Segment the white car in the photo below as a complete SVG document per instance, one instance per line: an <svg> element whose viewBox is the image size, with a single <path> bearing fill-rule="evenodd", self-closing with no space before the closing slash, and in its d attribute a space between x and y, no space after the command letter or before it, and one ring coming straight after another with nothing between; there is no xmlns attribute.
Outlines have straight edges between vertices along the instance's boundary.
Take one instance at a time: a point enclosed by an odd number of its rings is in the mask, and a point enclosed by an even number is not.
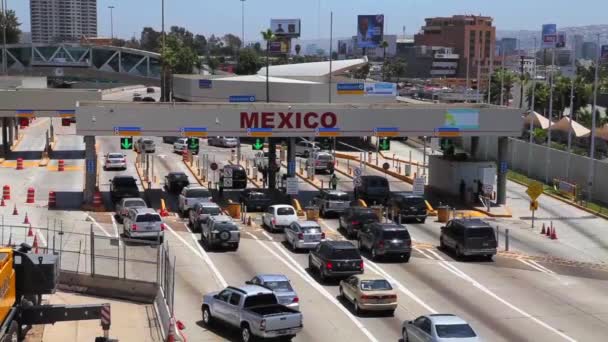
<svg viewBox="0 0 608 342"><path fill-rule="evenodd" d="M308 158L312 153L320 151L320 148L316 143L308 141L303 140L298 142L295 146L295 155L297 156L301 156L307 158Z"/></svg>
<svg viewBox="0 0 608 342"><path fill-rule="evenodd" d="M173 148L174 152L178 153L182 153L186 148L187 150L188 138L178 138L177 141L173 143Z"/></svg>
<svg viewBox="0 0 608 342"><path fill-rule="evenodd" d="M212 196L210 191L206 188L199 186L190 185L183 188L178 198L178 208L182 215L187 215L189 210L193 208L196 203L205 202L212 202Z"/></svg>
<svg viewBox="0 0 608 342"><path fill-rule="evenodd" d="M282 230L291 225L291 223L296 222L298 219L297 214L294 208L290 205L273 205L268 207L267 211L263 214L262 219L263 224L267 227L272 231L277 231Z"/></svg>
<svg viewBox="0 0 608 342"><path fill-rule="evenodd" d="M121 169L123 170L127 168L126 158L124 154L123 153L119 153L113 152L115 153L110 153L106 154L104 164L104 168L105 170L116 169Z"/></svg>
<svg viewBox="0 0 608 342"><path fill-rule="evenodd" d="M211 146L215 146L226 147L230 148L235 147L238 145L238 139L233 137L227 137L221 136L219 137L209 137L208 140L208 145Z"/></svg>

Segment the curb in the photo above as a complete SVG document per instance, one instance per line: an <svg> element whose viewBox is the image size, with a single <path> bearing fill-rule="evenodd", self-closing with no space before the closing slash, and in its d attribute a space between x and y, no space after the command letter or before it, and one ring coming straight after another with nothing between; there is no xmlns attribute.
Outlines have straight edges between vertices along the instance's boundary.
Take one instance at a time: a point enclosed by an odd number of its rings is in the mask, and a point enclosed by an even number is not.
<svg viewBox="0 0 608 342"><path fill-rule="evenodd" d="M140 178L140 182L142 185L142 187L144 190L145 191L149 190L147 182L144 181L142 174L143 170L140 169L137 165L137 163L135 163L135 167L139 180Z"/></svg>
<svg viewBox="0 0 608 342"><path fill-rule="evenodd" d="M23 139L25 134L21 132L19 132L17 138L10 147L11 152L12 151L17 148L20 143L21 143Z"/></svg>
<svg viewBox="0 0 608 342"><path fill-rule="evenodd" d="M425 167L424 165L417 162L411 162L404 160L402 160L398 158L394 158L386 156L384 154L381 150L379 153L384 159L393 161L397 161L403 163L409 164L414 166Z"/></svg>
<svg viewBox="0 0 608 342"><path fill-rule="evenodd" d="M207 185L203 182L202 178L201 178L197 175L196 170L191 167L187 162L182 160L182 161L187 168L195 179L196 179L199 184L200 185L206 188L207 188Z"/></svg>

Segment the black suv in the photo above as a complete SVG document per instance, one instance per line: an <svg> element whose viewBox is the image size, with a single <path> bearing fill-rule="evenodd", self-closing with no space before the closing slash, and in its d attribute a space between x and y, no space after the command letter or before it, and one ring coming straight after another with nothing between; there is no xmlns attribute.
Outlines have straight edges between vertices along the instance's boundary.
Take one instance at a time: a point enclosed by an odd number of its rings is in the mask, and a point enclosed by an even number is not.
<svg viewBox="0 0 608 342"><path fill-rule="evenodd" d="M376 223L366 224L359 232L359 246L361 250L365 249L370 251L373 259L375 260L382 256L398 256L407 263L410 259L412 246L411 238L409 233L405 226L392 223L384 223L374 222Z"/></svg>
<svg viewBox="0 0 608 342"><path fill-rule="evenodd" d="M245 189L247 186L247 180L248 182L246 171L243 166L239 165L229 165L224 166L222 175L220 177L220 184L224 184L223 181L226 173L225 169L231 169L232 175L232 187L225 187L232 189Z"/></svg>
<svg viewBox="0 0 608 342"><path fill-rule="evenodd" d="M364 264L359 251L355 245L348 241L322 241L315 248L310 251L308 265L309 269L318 271L321 282L328 278L346 278L352 275L364 273Z"/></svg>
<svg viewBox="0 0 608 342"><path fill-rule="evenodd" d="M458 258L469 256L484 256L491 260L493 256L497 253L497 243L494 229L487 223L479 219L455 219L450 221L443 227L441 227L440 242L440 248L453 250Z"/></svg>
<svg viewBox="0 0 608 342"><path fill-rule="evenodd" d="M182 189L190 184L188 176L183 172L171 172L165 176L165 181L164 188L169 192L178 193L182 191Z"/></svg>
<svg viewBox="0 0 608 342"><path fill-rule="evenodd" d="M392 193L388 203L388 209L390 213L394 213L405 220L411 219L416 220L421 223L424 223L427 217L427 208L426 203L423 197L412 193Z"/></svg>
<svg viewBox="0 0 608 342"><path fill-rule="evenodd" d="M385 204L390 196L390 189L388 180L384 177L378 176L361 176L361 184L354 189L355 198L361 199L365 201L367 205L380 204Z"/></svg>
<svg viewBox="0 0 608 342"><path fill-rule="evenodd" d="M380 221L379 220L379 217L373 209L364 207L348 207L342 214L339 219L339 228L343 230L347 238L357 238L359 230L366 224Z"/></svg>
<svg viewBox="0 0 608 342"><path fill-rule="evenodd" d="M110 192L112 201L116 202L123 198L130 197L140 197L140 193L135 178L131 176L115 176L110 182Z"/></svg>

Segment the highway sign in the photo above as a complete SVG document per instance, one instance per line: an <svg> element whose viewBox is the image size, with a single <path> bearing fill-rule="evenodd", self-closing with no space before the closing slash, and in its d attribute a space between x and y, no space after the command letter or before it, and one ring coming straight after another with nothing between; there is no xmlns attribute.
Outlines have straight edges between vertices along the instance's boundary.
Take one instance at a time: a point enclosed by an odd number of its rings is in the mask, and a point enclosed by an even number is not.
<svg viewBox="0 0 608 342"><path fill-rule="evenodd" d="M241 103L246 102L244 103L250 102L254 102L257 100L256 99L255 95L236 95L232 96L229 96L229 102L236 103Z"/></svg>
<svg viewBox="0 0 608 342"><path fill-rule="evenodd" d="M188 149L192 151L198 151L199 147L199 139L197 138L188 138L187 145L188 145Z"/></svg>
<svg viewBox="0 0 608 342"><path fill-rule="evenodd" d="M181 128L180 129L180 133L182 137L206 137L208 136L207 127L183 127Z"/></svg>
<svg viewBox="0 0 608 342"><path fill-rule="evenodd" d="M140 136L141 134L141 127L136 127L132 126L128 127L124 126L115 126L114 129L114 135L123 136Z"/></svg>
<svg viewBox="0 0 608 342"><path fill-rule="evenodd" d="M121 137L120 140L120 146L121 150L131 150L133 146L133 138L131 137Z"/></svg>
<svg viewBox="0 0 608 342"><path fill-rule="evenodd" d="M500 163L500 167L499 169L501 174L503 174L507 172L508 168L508 166L507 161L501 161Z"/></svg>
<svg viewBox="0 0 608 342"><path fill-rule="evenodd" d="M226 188L232 188L233 186L233 178L229 178L225 177L223 179L223 187Z"/></svg>
<svg viewBox="0 0 608 342"><path fill-rule="evenodd" d="M224 177L228 178L232 178L233 176L233 170L230 166L226 165L224 168Z"/></svg>
<svg viewBox="0 0 608 342"><path fill-rule="evenodd" d="M360 177L362 174L362 169L359 167L355 167L353 172L355 177Z"/></svg>
<svg viewBox="0 0 608 342"><path fill-rule="evenodd" d="M380 138L379 141L379 151L386 151L390 150L390 138L384 137L386 138Z"/></svg>
<svg viewBox="0 0 608 342"><path fill-rule="evenodd" d="M539 204L540 203L536 200L532 200L534 201L530 201L530 209L531 211L535 211L538 210Z"/></svg>
<svg viewBox="0 0 608 342"><path fill-rule="evenodd" d="M389 169L390 168L390 164L388 162L384 162L386 163L383 163L382 167L385 171Z"/></svg>
<svg viewBox="0 0 608 342"><path fill-rule="evenodd" d="M527 188L526 192L532 200L536 200L543 192L543 187L542 183L535 181L534 181L528 185L528 190Z"/></svg>
<svg viewBox="0 0 608 342"><path fill-rule="evenodd" d="M290 178L286 178L286 193L289 195L296 195L299 193L298 182L297 178L295 177L288 177Z"/></svg>
<svg viewBox="0 0 608 342"><path fill-rule="evenodd" d="M258 137L252 145L252 150L263 150L264 146L264 140Z"/></svg>
<svg viewBox="0 0 608 342"><path fill-rule="evenodd" d="M216 171L218 168L218 164L214 162L210 164L210 166L211 170Z"/></svg>
<svg viewBox="0 0 608 342"><path fill-rule="evenodd" d="M362 182L362 179L359 177L357 177L353 179L353 184L356 188L357 187L361 186Z"/></svg>
<svg viewBox="0 0 608 342"><path fill-rule="evenodd" d="M414 177L413 188L413 193L414 195L423 196L425 191L425 177L416 177L415 179Z"/></svg>
<svg viewBox="0 0 608 342"><path fill-rule="evenodd" d="M94 159L87 159L86 162L86 167L87 173L95 173L96 171L96 160Z"/></svg>

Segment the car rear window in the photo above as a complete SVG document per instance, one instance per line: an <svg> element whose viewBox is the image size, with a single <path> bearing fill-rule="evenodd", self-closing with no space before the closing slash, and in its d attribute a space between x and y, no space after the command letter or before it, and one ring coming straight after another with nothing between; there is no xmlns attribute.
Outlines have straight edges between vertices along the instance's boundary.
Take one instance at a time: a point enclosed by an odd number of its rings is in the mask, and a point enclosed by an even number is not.
<svg viewBox="0 0 608 342"><path fill-rule="evenodd" d="M137 216L136 221L137 222L160 222L162 221L160 216L158 214L154 214L151 213L147 214L142 214Z"/></svg>
<svg viewBox="0 0 608 342"><path fill-rule="evenodd" d="M172 174L169 176L177 180L184 180L188 178L186 174L178 173L176 174Z"/></svg>
<svg viewBox="0 0 608 342"><path fill-rule="evenodd" d="M409 231L405 230L390 230L388 231L384 231L382 232L382 236L383 238L388 240L393 239L398 239L405 240L410 239Z"/></svg>
<svg viewBox="0 0 608 342"><path fill-rule="evenodd" d="M334 259L359 259L361 258L360 254L358 250L354 248L349 248L345 249L335 249L332 251L331 258Z"/></svg>
<svg viewBox="0 0 608 342"><path fill-rule="evenodd" d="M291 286L289 281L268 281L264 283L264 287L265 286L269 288L275 292L293 292L293 288Z"/></svg>
<svg viewBox="0 0 608 342"><path fill-rule="evenodd" d="M386 179L380 178L371 178L373 179L368 179L368 186L371 187L381 187L383 188L388 187L388 182Z"/></svg>
<svg viewBox="0 0 608 342"><path fill-rule="evenodd" d="M389 282L383 279L379 279L377 280L362 280L360 284L360 286L361 290L366 291L373 291L392 290L392 288Z"/></svg>
<svg viewBox="0 0 608 342"><path fill-rule="evenodd" d="M202 211L203 214L207 214L212 216L216 216L220 214L221 212L220 208L218 207L203 207L201 211Z"/></svg>
<svg viewBox="0 0 608 342"><path fill-rule="evenodd" d="M264 196L266 195L262 193L258 193L254 192L255 193L250 193L249 196L250 198L259 199L266 197Z"/></svg>
<svg viewBox="0 0 608 342"><path fill-rule="evenodd" d="M277 215L295 215L295 211L291 208L287 207L282 207L277 209Z"/></svg>
<svg viewBox="0 0 608 342"><path fill-rule="evenodd" d="M371 212L365 212L363 213L356 213L354 216L356 219L365 223L376 222L380 221L379 220L378 216L375 213Z"/></svg>
<svg viewBox="0 0 608 342"><path fill-rule="evenodd" d="M125 201L124 206L127 207L147 207L147 204L142 200L128 200L130 201Z"/></svg>
<svg viewBox="0 0 608 342"><path fill-rule="evenodd" d="M238 231L238 227L234 224L228 223L220 223L215 225L214 224L214 229L221 230L234 231Z"/></svg>
<svg viewBox="0 0 608 342"><path fill-rule="evenodd" d="M321 231L321 227L319 226L304 226L306 227L302 227L302 229L303 231L308 233L315 232L319 232Z"/></svg>
<svg viewBox="0 0 608 342"><path fill-rule="evenodd" d="M233 169L233 178L246 178L246 171L242 168L237 168Z"/></svg>
<svg viewBox="0 0 608 342"><path fill-rule="evenodd" d="M453 324L449 325L435 325L435 327L438 337L445 338L469 338L476 337L476 335L472 328L467 324Z"/></svg>
<svg viewBox="0 0 608 342"><path fill-rule="evenodd" d="M136 186L136 183L134 178L114 178L113 180L113 184L120 186Z"/></svg>
<svg viewBox="0 0 608 342"><path fill-rule="evenodd" d="M108 158L115 159L121 159L123 158L123 154L117 153L110 153L109 155L108 153Z"/></svg>
<svg viewBox="0 0 608 342"><path fill-rule="evenodd" d="M155 142L152 140L143 140L143 143L148 144L152 144Z"/></svg>
<svg viewBox="0 0 608 342"><path fill-rule="evenodd" d="M495 238L494 234L494 230L492 228L488 227L489 228L481 228L467 229L465 230L466 234L467 237L476 238L484 238L486 237L494 239Z"/></svg>
<svg viewBox="0 0 608 342"><path fill-rule="evenodd" d="M330 155L318 155L317 158L318 160L329 161L333 160L333 157Z"/></svg>
<svg viewBox="0 0 608 342"><path fill-rule="evenodd" d="M186 191L186 197L193 198L200 198L211 197L211 195L209 191L205 189L191 189Z"/></svg>
<svg viewBox="0 0 608 342"><path fill-rule="evenodd" d="M424 199L419 197L404 197L402 201L404 204L412 206L419 206L426 205Z"/></svg>
<svg viewBox="0 0 608 342"><path fill-rule="evenodd" d="M349 201L350 199L348 194L344 193L345 194L328 194L328 200L335 201Z"/></svg>
<svg viewBox="0 0 608 342"><path fill-rule="evenodd" d="M278 304L277 299L275 295L271 293L267 293L269 294L259 294L251 296L246 297L246 298L243 305L244 308L248 308L257 306L268 305Z"/></svg>

